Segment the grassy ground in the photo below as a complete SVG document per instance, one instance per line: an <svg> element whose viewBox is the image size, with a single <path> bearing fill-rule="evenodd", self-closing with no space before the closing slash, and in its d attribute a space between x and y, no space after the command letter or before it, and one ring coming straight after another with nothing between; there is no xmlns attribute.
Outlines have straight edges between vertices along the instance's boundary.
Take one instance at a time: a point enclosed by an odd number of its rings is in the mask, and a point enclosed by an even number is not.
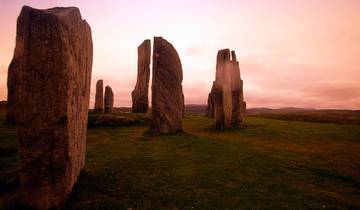
<svg viewBox="0 0 360 210"><path fill-rule="evenodd" d="M88 135L86 165L68 203L67 209L241 209L360 209L360 125L342 125L296 122L250 117L246 119L247 128L222 132L218 132L212 129L212 120L198 116L189 116L184 119L184 132L174 135L149 135L145 123L126 127L105 127L89 128ZM3 198L17 187L16 175L16 148L14 128L1 124L0 129L0 206Z"/></svg>

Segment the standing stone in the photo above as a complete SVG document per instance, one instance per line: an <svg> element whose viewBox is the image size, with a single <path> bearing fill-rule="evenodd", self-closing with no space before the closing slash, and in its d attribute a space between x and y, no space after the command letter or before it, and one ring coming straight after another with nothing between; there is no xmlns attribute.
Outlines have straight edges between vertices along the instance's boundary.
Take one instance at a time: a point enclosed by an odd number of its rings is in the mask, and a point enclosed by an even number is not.
<svg viewBox="0 0 360 210"><path fill-rule="evenodd" d="M246 103L244 102L243 93L243 81L241 80L239 63L236 59L236 56L235 51L231 51L232 59L231 61L232 65L232 80L231 84L232 88L232 107L233 105L231 124L232 122L232 127L235 127L242 126L246 108Z"/></svg>
<svg viewBox="0 0 360 210"><path fill-rule="evenodd" d="M8 93L7 91L7 108L6 119L6 123L11 124L15 124L16 119L15 118L15 109L16 111L15 102L17 97L15 93L16 85L18 81L16 72L16 68L13 67L11 63L8 69L7 86Z"/></svg>
<svg viewBox="0 0 360 210"><path fill-rule="evenodd" d="M209 94L208 95L207 111L206 116L211 117L209 118L214 118L214 105L215 103L214 98L214 94L215 82L213 82L212 88Z"/></svg>
<svg viewBox="0 0 360 210"><path fill-rule="evenodd" d="M106 86L105 89L104 106L105 104L105 113L110 114L112 113L113 109L114 99L114 95L112 90L110 86Z"/></svg>
<svg viewBox="0 0 360 210"><path fill-rule="evenodd" d="M135 88L131 93L132 97L132 112L135 113L146 113L148 109L149 105L148 104L148 94L150 74L150 70L151 48L151 41L147 39L148 40L144 40L142 44L138 47L138 65L137 80Z"/></svg>
<svg viewBox="0 0 360 210"><path fill-rule="evenodd" d="M224 74L222 90L223 98L223 108L224 116L223 127L224 129L228 129L231 128L232 124L231 125L232 115L232 108L233 110L232 103L232 85L231 87L232 79L232 63L226 59L223 73Z"/></svg>
<svg viewBox="0 0 360 210"><path fill-rule="evenodd" d="M177 52L173 46L167 41L161 37L154 37L153 60L152 92L152 123L151 130L155 132L164 133L174 133L182 130L183 99L182 84L182 79L183 79L181 62Z"/></svg>
<svg viewBox="0 0 360 210"><path fill-rule="evenodd" d="M79 9L74 7L60 8L54 8L42 10L24 6L17 20L17 31L15 52L9 71L14 72L18 82L14 87L15 100L14 99L17 128L17 136L19 144L19 158L20 168L19 173L21 198L26 205L36 209L61 209L70 194L79 174L85 163L85 157L88 113L93 51L91 31L90 27L86 21L82 19Z"/></svg>
<svg viewBox="0 0 360 210"><path fill-rule="evenodd" d="M225 68L230 60L230 53L229 49L222 49L224 50L219 50L217 55L216 72L216 78L215 78L213 95L214 99L214 111L215 125L219 130L223 130L227 128L226 127L225 122L229 122L229 119L225 119L225 117L229 117L230 116L225 116L224 107L224 96L229 96L223 94L224 85L225 77L225 72L227 73L228 72L227 68L226 71ZM227 102L230 100L226 100Z"/></svg>
<svg viewBox="0 0 360 210"><path fill-rule="evenodd" d="M96 92L95 99L94 112L97 113L102 113L103 111L104 102L104 98L103 94L104 94L103 84L103 80L98 80L96 84Z"/></svg>
<svg viewBox="0 0 360 210"><path fill-rule="evenodd" d="M243 98L243 88L242 81L240 77L240 70L238 61L236 59L236 55L235 51L231 51L231 55L229 49L218 50L217 58L216 71L216 78L214 82L210 94L209 92L208 101L207 116L215 118L215 125L217 129L223 130L243 125L243 119L245 115L246 105Z"/></svg>

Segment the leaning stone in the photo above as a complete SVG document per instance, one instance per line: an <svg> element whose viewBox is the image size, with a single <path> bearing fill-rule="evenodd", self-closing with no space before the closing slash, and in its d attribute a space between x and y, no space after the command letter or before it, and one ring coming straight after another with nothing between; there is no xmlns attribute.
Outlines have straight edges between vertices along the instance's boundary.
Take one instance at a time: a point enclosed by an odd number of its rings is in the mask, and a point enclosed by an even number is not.
<svg viewBox="0 0 360 210"><path fill-rule="evenodd" d="M152 123L151 130L160 133L174 133L182 130L182 119L184 104L182 86L182 79L183 79L181 62L177 52L173 46L167 41L161 37L154 37L153 60L152 92Z"/></svg>

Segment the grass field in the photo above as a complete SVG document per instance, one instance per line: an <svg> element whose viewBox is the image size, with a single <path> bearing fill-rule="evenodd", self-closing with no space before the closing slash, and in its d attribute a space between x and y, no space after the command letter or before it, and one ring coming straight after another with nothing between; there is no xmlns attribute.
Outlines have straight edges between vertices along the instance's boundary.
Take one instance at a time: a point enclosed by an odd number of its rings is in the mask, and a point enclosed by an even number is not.
<svg viewBox="0 0 360 210"><path fill-rule="evenodd" d="M254 117L247 117L246 122L247 128L221 132L215 131L212 127L213 120L200 116L186 116L183 121L184 132L174 135L152 135L147 132L147 125L142 123L124 127L93 127L88 130L88 137L86 165L68 203L67 209L237 209L360 209L360 125L342 125L287 121ZM14 128L0 124L0 209L6 207L8 198L15 194L18 183L16 176L16 144ZM0 121L5 119L2 112Z"/></svg>

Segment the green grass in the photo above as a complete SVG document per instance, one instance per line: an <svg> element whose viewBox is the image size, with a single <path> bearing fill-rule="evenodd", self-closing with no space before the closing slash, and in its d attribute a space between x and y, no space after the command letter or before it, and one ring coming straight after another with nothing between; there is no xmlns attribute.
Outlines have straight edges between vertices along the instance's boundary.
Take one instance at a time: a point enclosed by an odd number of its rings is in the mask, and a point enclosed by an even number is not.
<svg viewBox="0 0 360 210"><path fill-rule="evenodd" d="M287 121L250 117L246 119L247 128L220 132L212 128L213 120L199 116L189 116L183 119L184 132L173 135L157 135L149 134L146 124L138 124L126 127L107 127L89 128L88 135L86 165L68 203L67 209L242 209L360 209L360 126L327 124ZM0 191L0 199L17 187L13 174L16 167L16 145L13 127L0 125L0 151L7 151L0 155L1 190L6 185L6 189Z"/></svg>

